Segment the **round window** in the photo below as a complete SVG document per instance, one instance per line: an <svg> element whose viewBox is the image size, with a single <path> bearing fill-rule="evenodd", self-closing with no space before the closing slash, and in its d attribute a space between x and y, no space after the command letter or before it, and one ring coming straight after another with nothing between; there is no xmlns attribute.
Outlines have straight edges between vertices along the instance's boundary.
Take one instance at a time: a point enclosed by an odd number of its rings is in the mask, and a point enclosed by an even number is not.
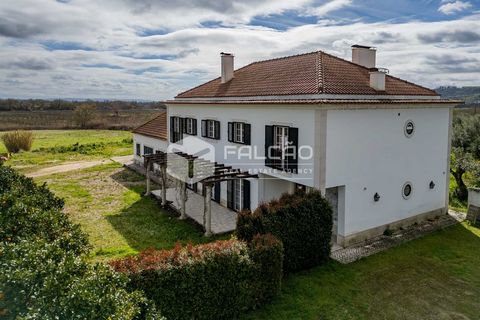
<svg viewBox="0 0 480 320"><path fill-rule="evenodd" d="M409 120L405 123L404 132L407 137L411 137L413 134L415 130L415 126L413 121L411 120Z"/></svg>
<svg viewBox="0 0 480 320"><path fill-rule="evenodd" d="M413 191L412 183L408 182L404 184L402 190L402 195L404 199L409 199Z"/></svg>

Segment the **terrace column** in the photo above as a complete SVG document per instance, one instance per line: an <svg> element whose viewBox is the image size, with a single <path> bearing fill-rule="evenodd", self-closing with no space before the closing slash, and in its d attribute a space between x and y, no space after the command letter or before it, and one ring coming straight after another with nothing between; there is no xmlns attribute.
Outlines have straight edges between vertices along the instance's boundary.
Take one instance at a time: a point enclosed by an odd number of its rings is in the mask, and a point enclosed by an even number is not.
<svg viewBox="0 0 480 320"><path fill-rule="evenodd" d="M150 172L150 168L151 164L149 160L145 160L147 161L146 167L145 165L146 171L146 191L145 196L149 196L151 193L151 185Z"/></svg>
<svg viewBox="0 0 480 320"><path fill-rule="evenodd" d="M167 185L167 180L166 165L162 165L160 168L161 172L162 182L161 196L162 200L162 206L165 207L167 203L166 195Z"/></svg>
<svg viewBox="0 0 480 320"><path fill-rule="evenodd" d="M205 184L204 187L205 187L204 208L204 218L205 236L208 237L212 235L211 226L211 203L212 185L209 184Z"/></svg>
<svg viewBox="0 0 480 320"><path fill-rule="evenodd" d="M182 220L186 219L186 202L187 194L186 183L182 182L180 183L182 183L180 191L181 201L181 214L179 219Z"/></svg>

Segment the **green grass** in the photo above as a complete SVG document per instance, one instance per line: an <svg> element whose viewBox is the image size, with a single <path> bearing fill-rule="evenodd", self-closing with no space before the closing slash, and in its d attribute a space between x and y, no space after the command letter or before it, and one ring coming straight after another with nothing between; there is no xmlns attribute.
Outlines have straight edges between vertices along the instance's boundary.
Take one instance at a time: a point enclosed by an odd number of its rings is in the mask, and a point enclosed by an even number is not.
<svg viewBox="0 0 480 320"><path fill-rule="evenodd" d="M65 209L73 221L80 224L83 230L87 232L93 248L93 259L102 260L114 258L137 253L148 248L164 249L173 247L178 240L184 244L189 242L200 243L212 240L216 238L205 238L202 231L190 222L180 221L173 215L162 210L154 198L141 196L146 192L144 186L145 182L144 177L123 168L119 164L112 163L72 172L53 175L37 179L39 183L46 182L51 190L66 201Z"/></svg>
<svg viewBox="0 0 480 320"><path fill-rule="evenodd" d="M31 151L14 154L7 164L14 167L23 173L27 173L45 167L56 165L68 161L78 161L108 158L114 156L128 155L132 152L131 133L127 131L99 130L39 130L34 132L35 138ZM96 144L97 146L83 154L74 151L64 152L60 152L61 147L71 147L77 143L82 145L89 144ZM4 145L0 141L0 153L7 153ZM102 142L104 145L97 145Z"/></svg>
<svg viewBox="0 0 480 320"><path fill-rule="evenodd" d="M480 315L480 229L468 225L464 223L433 234L379 254L369 257L348 265L331 262L324 266L290 276L285 279L281 295L265 307L244 317L248 319L383 319L478 319Z"/></svg>

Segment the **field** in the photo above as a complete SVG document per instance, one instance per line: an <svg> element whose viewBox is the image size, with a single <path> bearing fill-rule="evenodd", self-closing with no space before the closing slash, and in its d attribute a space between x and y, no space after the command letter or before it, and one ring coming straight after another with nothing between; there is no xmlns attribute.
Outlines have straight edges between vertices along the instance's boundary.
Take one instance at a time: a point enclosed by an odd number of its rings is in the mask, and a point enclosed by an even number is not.
<svg viewBox="0 0 480 320"><path fill-rule="evenodd" d="M478 319L480 307L480 229L463 223L348 265L342 265L333 261L323 266L286 277L281 294L272 303L245 315L244 319L421 319ZM188 222L178 220L174 215L159 208L156 200L144 196L144 178L111 161L104 165L36 178L37 183L46 183L58 195L66 199L65 209L73 221L78 222L88 234L93 247L92 260L102 261L135 253L150 247L161 248L171 248L177 241L197 243L214 240L203 237L202 230ZM33 172L36 160L44 166L71 160L80 157L84 160L106 158L114 154L119 155L131 153L130 133L119 131L46 131L36 133L38 138L34 146L34 151L16 155L11 164L15 165L29 163L28 171ZM89 144L100 141L106 145L90 154L76 155L71 151L61 155L44 151L34 155L42 148L59 148L76 144Z"/></svg>
<svg viewBox="0 0 480 320"><path fill-rule="evenodd" d="M69 110L51 110L45 111L38 110L34 111L0 111L0 131L5 131L19 129L39 130L40 129L58 129L77 128L73 120L73 111ZM95 118L92 122L91 127L99 129L132 129L144 123L152 118L159 113L158 109L147 110L143 109L139 110L121 110L117 112L106 110L99 110L95 111Z"/></svg>
<svg viewBox="0 0 480 320"><path fill-rule="evenodd" d="M56 165L65 162L101 159L109 158L113 156L129 155L132 151L132 136L130 132L126 131L100 130L40 130L34 131L35 139L31 151L12 155L12 159L7 163L25 174L39 169L45 167ZM7 152L2 142L0 143L0 154Z"/></svg>

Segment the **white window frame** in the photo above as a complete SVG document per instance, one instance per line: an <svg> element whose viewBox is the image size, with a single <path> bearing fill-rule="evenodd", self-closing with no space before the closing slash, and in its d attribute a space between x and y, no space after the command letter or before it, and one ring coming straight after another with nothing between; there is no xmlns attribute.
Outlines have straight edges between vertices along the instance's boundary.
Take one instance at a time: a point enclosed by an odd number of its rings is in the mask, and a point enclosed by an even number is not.
<svg viewBox="0 0 480 320"><path fill-rule="evenodd" d="M233 195L233 209L236 211L241 211L243 208L243 186L242 179L237 179L233 180L234 187L233 185L233 192L234 190L232 197Z"/></svg>
<svg viewBox="0 0 480 320"><path fill-rule="evenodd" d="M193 125L194 119L192 118L185 118L186 133L192 135L194 131L193 129Z"/></svg>
<svg viewBox="0 0 480 320"><path fill-rule="evenodd" d="M207 120L207 137L213 139L215 139L216 136L215 131L215 121L213 120Z"/></svg>
<svg viewBox="0 0 480 320"><path fill-rule="evenodd" d="M141 143L135 143L135 154L136 156L141 157L142 153L142 147Z"/></svg>
<svg viewBox="0 0 480 320"><path fill-rule="evenodd" d="M238 143L244 143L245 129L244 125L246 124L242 122L234 122L233 125L233 142Z"/></svg>
<svg viewBox="0 0 480 320"><path fill-rule="evenodd" d="M275 148L281 152L280 157L281 157L280 162L280 167L282 168L286 168L287 166L286 151L288 147L288 131L289 127L287 126L274 126L274 144Z"/></svg>

